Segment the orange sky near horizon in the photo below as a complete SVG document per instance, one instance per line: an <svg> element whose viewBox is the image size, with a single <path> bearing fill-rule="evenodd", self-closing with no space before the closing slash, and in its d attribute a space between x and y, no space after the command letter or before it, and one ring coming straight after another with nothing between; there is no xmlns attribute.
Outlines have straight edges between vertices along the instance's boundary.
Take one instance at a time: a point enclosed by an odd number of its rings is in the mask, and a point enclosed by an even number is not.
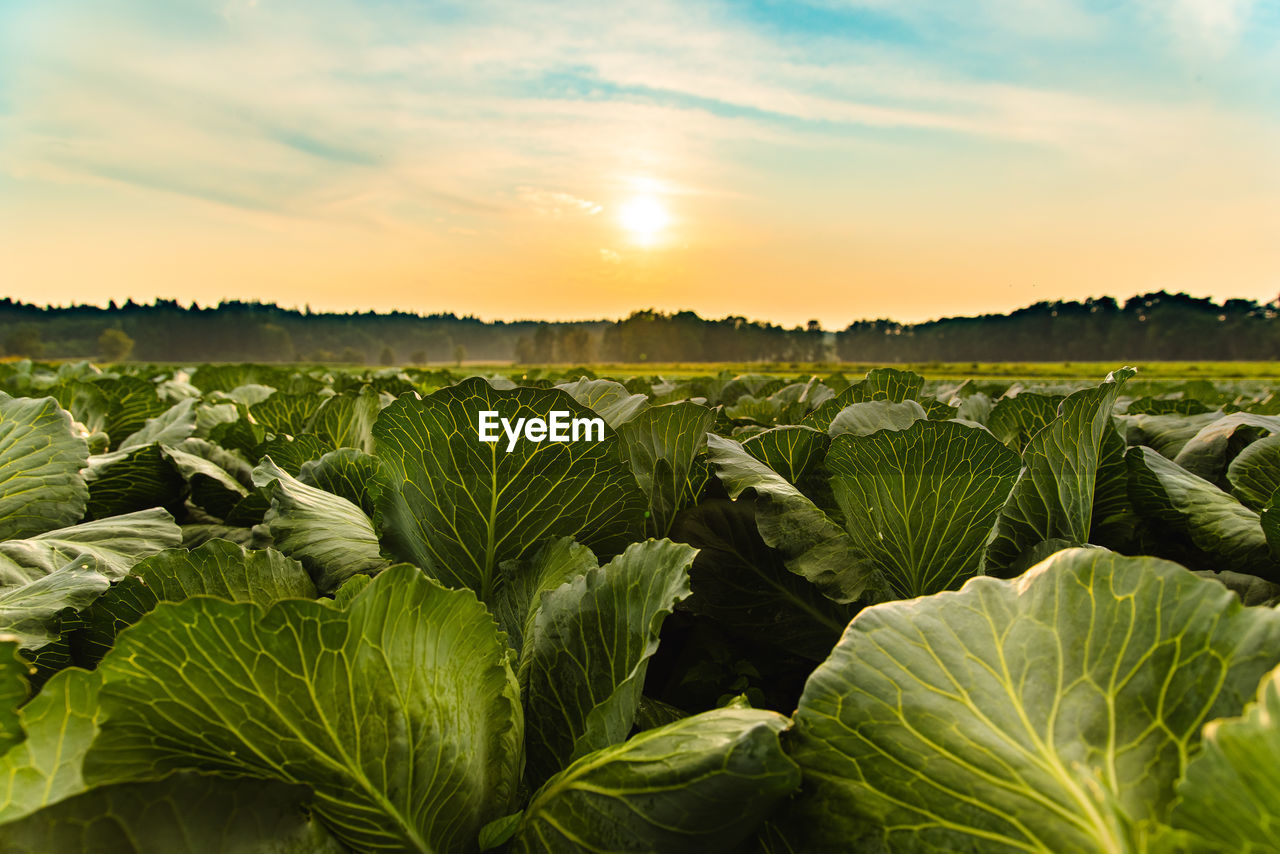
<svg viewBox="0 0 1280 854"><path fill-rule="evenodd" d="M560 3L527 35L501 23L502 2L417 12L327 0L328 17L308 16L294 3L182 1L172 6L58 1L0 9L0 282L5 296L47 304L254 299L319 310L447 311L490 319L614 319L642 307L740 315L791 326L816 318L829 330L876 316L908 321L1013 309L1040 300L1169 291L1270 301L1280 292L1280 103L1256 75L1280 76L1277 3L1236 3L1231 21L1204 0L1173 3L1183 17L1099 16L1082 0L1032 0L1067 23L1051 29L993 13L985 23L991 55L966 49L937 4L857 2L804 17L798 4L644 4L632 18ZM1087 74L1074 64L1082 55L1100 57Z"/></svg>

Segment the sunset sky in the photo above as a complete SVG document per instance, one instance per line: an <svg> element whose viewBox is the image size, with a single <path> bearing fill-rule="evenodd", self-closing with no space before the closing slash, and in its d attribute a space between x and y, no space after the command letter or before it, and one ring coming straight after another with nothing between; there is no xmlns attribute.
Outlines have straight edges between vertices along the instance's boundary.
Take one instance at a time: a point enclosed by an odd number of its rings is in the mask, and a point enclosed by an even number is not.
<svg viewBox="0 0 1280 854"><path fill-rule="evenodd" d="M0 0L0 293L43 303L253 298L318 309L449 311L491 318L614 318L645 307L740 315L792 325L817 317L830 329L867 316L912 320L1014 308L1037 300L1165 290L1271 300L1280 292L1280 0L810 0L806 2L569 2L358 0Z"/></svg>

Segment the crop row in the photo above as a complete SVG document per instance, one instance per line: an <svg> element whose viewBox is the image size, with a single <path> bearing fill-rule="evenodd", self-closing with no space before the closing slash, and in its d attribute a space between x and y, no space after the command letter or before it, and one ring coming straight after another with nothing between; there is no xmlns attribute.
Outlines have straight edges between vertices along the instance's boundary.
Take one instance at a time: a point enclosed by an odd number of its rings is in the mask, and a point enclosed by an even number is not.
<svg viewBox="0 0 1280 854"><path fill-rule="evenodd" d="M1084 389L927 382L906 370L874 369L863 378L731 376L605 379L586 376L460 377L425 371L340 372L245 365L117 369L15 362L0 369L0 852L367 852L1280 851L1280 400L1205 384L1144 386L1127 367ZM522 423L604 423L579 441L486 440L481 427Z"/></svg>

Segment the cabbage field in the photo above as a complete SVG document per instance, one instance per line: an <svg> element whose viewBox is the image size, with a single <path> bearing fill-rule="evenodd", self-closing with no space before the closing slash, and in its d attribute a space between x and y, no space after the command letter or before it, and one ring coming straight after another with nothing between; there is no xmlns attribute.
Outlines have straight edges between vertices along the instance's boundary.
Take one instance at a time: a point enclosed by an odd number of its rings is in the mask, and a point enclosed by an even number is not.
<svg viewBox="0 0 1280 854"><path fill-rule="evenodd" d="M64 852L880 852L1280 852L1280 396L1259 383L1151 382L1127 367L1090 383L931 380L889 367L854 376L595 377L585 370L482 376L414 369L359 370L249 365L99 367L0 363L0 854ZM496 413L513 439L481 440L481 413ZM561 442L554 424L605 425Z"/></svg>

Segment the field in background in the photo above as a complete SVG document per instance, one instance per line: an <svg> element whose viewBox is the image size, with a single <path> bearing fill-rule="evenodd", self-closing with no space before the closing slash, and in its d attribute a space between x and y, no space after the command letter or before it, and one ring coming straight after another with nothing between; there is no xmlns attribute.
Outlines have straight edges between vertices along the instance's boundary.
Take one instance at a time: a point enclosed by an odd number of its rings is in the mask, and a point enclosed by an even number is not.
<svg viewBox="0 0 1280 854"><path fill-rule="evenodd" d="M714 375L723 372L785 375L841 373L848 377L861 376L874 367L889 367L916 372L928 379L1005 378L1016 379L1099 379L1122 364L1113 362L854 363L833 362L822 363L597 363L585 367L600 376L626 376L655 375L678 377ZM1140 377L1147 380L1227 379L1280 380L1280 361L1223 361L1201 362L1175 361L1171 362L1128 362L1138 368ZM499 373L553 371L562 374L570 365L517 365L510 363L468 363L462 367L482 373L495 372Z"/></svg>
<svg viewBox="0 0 1280 854"><path fill-rule="evenodd" d="M390 366L350 363L317 363L313 362L273 363L280 366L315 367L344 370L375 370L381 367L406 367L424 369L447 369L455 373L518 376L562 375L574 367L580 367L600 377L650 376L679 377L712 376L725 372L732 374L761 374L783 376L842 374L849 378L861 376L874 367L888 367L915 372L929 379L962 379L981 378L1091 380L1100 378L1123 365L1137 366L1140 378L1145 380L1234 379L1280 381L1280 361L1149 361L1135 360L1111 362L883 362L596 362L578 366L567 363L545 364L520 364L510 361L467 360L460 363L441 361ZM22 361L17 357L0 357L0 364ZM175 367L195 367L194 363L168 363ZM46 360L45 364L58 364L77 360ZM236 365L244 362L212 362L207 364Z"/></svg>

